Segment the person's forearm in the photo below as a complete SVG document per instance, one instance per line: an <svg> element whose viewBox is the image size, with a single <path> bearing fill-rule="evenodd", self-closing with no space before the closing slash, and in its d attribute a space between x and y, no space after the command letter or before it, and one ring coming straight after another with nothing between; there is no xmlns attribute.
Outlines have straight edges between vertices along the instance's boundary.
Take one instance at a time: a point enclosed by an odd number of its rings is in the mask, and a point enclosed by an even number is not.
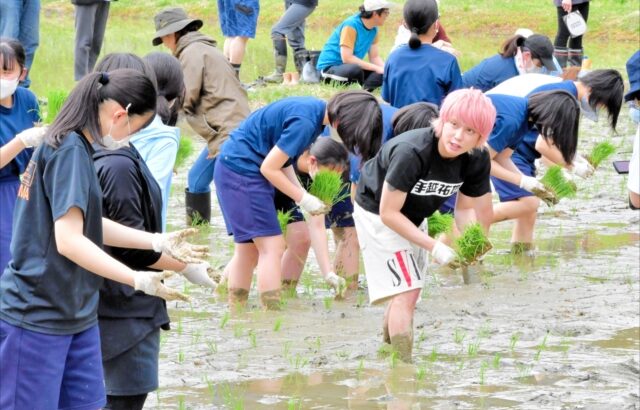
<svg viewBox="0 0 640 410"><path fill-rule="evenodd" d="M492 193L488 193L476 198L469 197L459 192L454 213L455 222L459 232L463 231L465 226L476 221L480 223L487 235L493 219Z"/></svg>
<svg viewBox="0 0 640 410"><path fill-rule="evenodd" d="M328 274L332 269L328 248L327 238L324 217L324 215L318 215L310 217L308 221L311 244L323 277L327 277Z"/></svg>
<svg viewBox="0 0 640 410"><path fill-rule="evenodd" d="M343 62L346 64L355 64L361 67L362 69L375 72L381 67L377 65L370 62L368 62L359 58L354 55L349 55L351 56L345 57L343 58Z"/></svg>
<svg viewBox="0 0 640 410"><path fill-rule="evenodd" d="M277 189L292 199L297 203L301 201L304 191L300 185L292 182L285 172L288 167L281 169L273 169L269 167L263 166L261 168L261 172L266 179Z"/></svg>
<svg viewBox="0 0 640 410"><path fill-rule="evenodd" d="M376 66L380 67L384 67L384 63L383 59L379 56L376 56L372 58L371 57L370 62Z"/></svg>
<svg viewBox="0 0 640 410"><path fill-rule="evenodd" d="M490 174L495 177L519 186L522 177L522 173L514 166L511 170L502 165L504 164L495 159L491 159L491 169ZM512 163L509 158L508 162Z"/></svg>
<svg viewBox="0 0 640 410"><path fill-rule="evenodd" d="M163 253L158 261L151 265L149 265L149 268L160 270L167 270L176 272L180 272L185 269L186 265L185 263L178 261L167 254Z"/></svg>
<svg viewBox="0 0 640 410"><path fill-rule="evenodd" d="M569 164L566 164L562 155L562 154L555 145L551 145L545 140L540 136L536 141L535 148L542 156L554 164L563 165L561 166L569 167Z"/></svg>
<svg viewBox="0 0 640 410"><path fill-rule="evenodd" d="M8 164L21 152L26 148L25 146L19 138L14 137L6 144L0 147L0 168L4 167Z"/></svg>
<svg viewBox="0 0 640 410"><path fill-rule="evenodd" d="M68 233L64 235L56 235L56 240L58 252L79 266L102 277L129 285L134 287L134 282L133 271L125 265L110 256L85 236L81 234Z"/></svg>
<svg viewBox="0 0 640 410"><path fill-rule="evenodd" d="M392 211L384 212L381 210L380 215L382 222L388 227L404 238L413 243L429 251L431 251L436 242L436 240L432 238L418 228L404 215L398 211Z"/></svg>
<svg viewBox="0 0 640 410"><path fill-rule="evenodd" d="M123 248L138 249L153 249L152 244L152 239L154 234L139 230L127 227L104 217L102 218L103 236L103 241L105 245Z"/></svg>

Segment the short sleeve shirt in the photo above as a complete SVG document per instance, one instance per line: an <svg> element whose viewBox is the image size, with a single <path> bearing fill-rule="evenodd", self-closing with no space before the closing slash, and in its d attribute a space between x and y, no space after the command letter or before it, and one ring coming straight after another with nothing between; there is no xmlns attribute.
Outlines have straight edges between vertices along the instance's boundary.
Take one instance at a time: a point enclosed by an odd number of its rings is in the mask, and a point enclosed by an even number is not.
<svg viewBox="0 0 640 410"><path fill-rule="evenodd" d="M98 247L102 247L102 196L92 158L93 150L85 138L76 133L69 133L57 149L45 144L36 150L23 176L14 214L11 250L13 258L0 278L0 318L15 326L42 333L63 335L81 332L97 323L98 291L103 281L101 277L82 268L57 252L54 223L72 208L80 208L84 217L84 235Z"/></svg>
<svg viewBox="0 0 640 410"><path fill-rule="evenodd" d="M255 111L240 124L238 128L231 132L229 139L222 145L219 160L235 172L247 176L260 175L260 166L270 151L276 146L284 152L291 159L298 157L309 147L322 132L324 127L323 123L326 109L326 103L319 99L311 97L290 97L275 102Z"/></svg>
<svg viewBox="0 0 640 410"><path fill-rule="evenodd" d="M490 147L495 151L499 153L508 148L515 150L522 140L527 132L533 129L529 124L528 119L528 104L525 98L496 94L487 95L490 99L496 109L496 120L487 142Z"/></svg>
<svg viewBox="0 0 640 410"><path fill-rule="evenodd" d="M383 185L385 181L396 189L408 193L401 212L417 226L440 207L448 198L459 191L470 197L478 197L490 192L490 158L487 150L474 150L451 159L442 158L437 149L438 140L435 136L432 128L427 128L408 131L395 137L383 146L380 152L372 159L366 162L362 169L355 201L367 211L378 214Z"/></svg>
<svg viewBox="0 0 640 410"><path fill-rule="evenodd" d="M362 59L368 54L370 47L378 41L378 28L376 27L369 29L365 26L358 12L344 21L334 30L325 44L318 59L317 66L318 71L332 66L343 64L340 49L341 45L353 49L353 55Z"/></svg>

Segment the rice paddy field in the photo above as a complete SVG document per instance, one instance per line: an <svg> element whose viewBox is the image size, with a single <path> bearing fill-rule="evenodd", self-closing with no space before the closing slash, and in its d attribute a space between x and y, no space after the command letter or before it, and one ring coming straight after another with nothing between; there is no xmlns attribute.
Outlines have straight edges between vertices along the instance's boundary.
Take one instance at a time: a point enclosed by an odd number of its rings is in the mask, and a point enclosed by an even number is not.
<svg viewBox="0 0 640 410"><path fill-rule="evenodd" d="M551 207L541 205L536 226L536 256L510 255L511 222L493 225L489 238L494 246L480 265L462 271L432 266L415 315L414 364L404 364L382 347L382 306L369 306L363 274L358 289L344 300L336 300L322 280L312 253L296 292L285 297L281 312L262 312L253 288L246 312L230 314L224 293L210 292L172 277L169 284L191 295L191 302L169 302L172 329L161 336L160 388L148 397L145 409L589 409L640 409L640 213L627 209L626 178L615 173L610 160L630 159L634 130L625 105L615 135L601 122L581 121L579 151L585 155L599 142L610 141L616 152L601 164L592 178L577 181L577 194ZM500 42L519 27L528 27L553 37L555 33L555 13L550 0L527 1L443 0L441 15L450 37L463 54L460 60L463 71L498 50ZM214 1L123 0L112 4L104 51L129 51L143 54L152 51L153 13L166 5L180 5L206 21L204 31L221 41ZM595 68L615 68L624 73L624 63L638 46L638 1L601 0L593 2L585 45ZM32 72L33 89L40 97L52 90L72 88L73 8L67 0L43 0L41 43ZM281 14L281 1L263 0L257 40L250 41L241 79L248 83L272 70L269 28ZM169 231L185 227L184 190L187 171L203 144L185 124L182 132L192 146L176 169L169 210ZM360 3L325 0L310 18L307 35L310 48L319 49L334 25L352 13ZM214 193L212 224L200 229L198 241L211 245L213 266L223 267L233 252ZM269 86L249 93L253 108L289 95L329 96L337 90L327 86L306 85L297 87ZM391 45L402 12L394 9L381 38L385 50Z"/></svg>

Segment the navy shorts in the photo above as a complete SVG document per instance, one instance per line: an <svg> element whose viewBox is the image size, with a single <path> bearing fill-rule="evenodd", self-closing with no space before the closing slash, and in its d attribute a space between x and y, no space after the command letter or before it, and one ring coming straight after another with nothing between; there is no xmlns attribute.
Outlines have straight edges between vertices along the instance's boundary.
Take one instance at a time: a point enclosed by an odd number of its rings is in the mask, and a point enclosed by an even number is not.
<svg viewBox="0 0 640 410"><path fill-rule="evenodd" d="M305 221L304 217L295 201L280 191L276 189L274 199L274 204L277 211L287 212L291 211L290 223Z"/></svg>
<svg viewBox="0 0 640 410"><path fill-rule="evenodd" d="M2 385L0 389L0 409L54 409L93 410L103 407L106 403L98 324L78 334L68 335L50 335L32 331L11 325L0 319L0 362L2 366Z"/></svg>
<svg viewBox="0 0 640 410"><path fill-rule="evenodd" d="M219 18L222 32L225 37L244 37L255 38L258 17L260 8L258 0L218 0Z"/></svg>
<svg viewBox="0 0 640 410"><path fill-rule="evenodd" d="M354 208L350 195L350 186L346 185L341 195L347 195L342 200L333 205L330 212L325 217L325 228L337 228L356 227L352 216Z"/></svg>
<svg viewBox="0 0 640 410"><path fill-rule="evenodd" d="M253 238L273 236L282 234L278 221L274 201L274 188L263 176L247 176L236 173L225 165L223 161L218 160L214 172L214 180L217 196L228 233L234 236L234 243L246 243L251 242Z"/></svg>
<svg viewBox="0 0 640 410"><path fill-rule="evenodd" d="M457 198L457 194L455 194L451 196L440 206L439 211L444 214L453 214L455 209L455 206Z"/></svg>
<svg viewBox="0 0 640 410"><path fill-rule="evenodd" d="M535 194L523 189L516 185L506 181L491 176L491 178L494 188L498 195L501 202L513 201L523 197L533 196ZM512 156L512 161L523 174L527 176L535 176L535 169L534 165L517 156Z"/></svg>

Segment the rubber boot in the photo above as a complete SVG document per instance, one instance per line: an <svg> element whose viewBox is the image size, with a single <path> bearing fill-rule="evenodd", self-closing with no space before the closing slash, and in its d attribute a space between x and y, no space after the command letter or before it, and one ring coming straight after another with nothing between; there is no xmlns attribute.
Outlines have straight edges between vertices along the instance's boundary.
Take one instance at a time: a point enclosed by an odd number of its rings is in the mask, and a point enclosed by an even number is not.
<svg viewBox="0 0 640 410"><path fill-rule="evenodd" d="M568 56L568 48L566 47L560 47L556 46L555 48L554 46L554 52L553 54L556 59L558 62L561 68L565 68L567 66Z"/></svg>
<svg viewBox="0 0 640 410"><path fill-rule="evenodd" d="M580 49L568 49L568 65L571 66L578 67L582 67L583 54L583 50L582 48Z"/></svg>
<svg viewBox="0 0 640 410"><path fill-rule="evenodd" d="M305 64L306 62L310 61L309 53L308 50L304 49L300 49L295 51L294 56L294 62L296 69L300 76L302 76L302 72Z"/></svg>
<svg viewBox="0 0 640 410"><path fill-rule="evenodd" d="M287 48L286 41L283 37L283 39L273 39L274 54L275 66L275 71L270 75L264 77L264 81L268 83L282 83L283 79L283 75L286 69L287 61Z"/></svg>
<svg viewBox="0 0 640 410"><path fill-rule="evenodd" d="M211 211L211 192L199 193L192 193L185 189L186 222L188 226L199 225L207 225L210 223Z"/></svg>

